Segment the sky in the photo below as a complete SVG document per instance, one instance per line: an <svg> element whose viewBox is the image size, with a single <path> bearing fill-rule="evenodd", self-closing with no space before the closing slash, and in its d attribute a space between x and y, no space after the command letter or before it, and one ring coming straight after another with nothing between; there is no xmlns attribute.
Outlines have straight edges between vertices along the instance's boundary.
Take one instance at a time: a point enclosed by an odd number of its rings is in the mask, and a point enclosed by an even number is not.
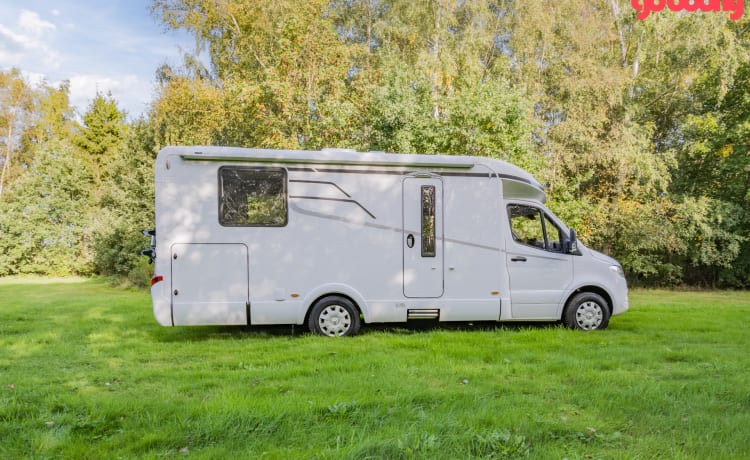
<svg viewBox="0 0 750 460"><path fill-rule="evenodd" d="M43 80L54 86L65 80L70 81L70 100L79 115L86 111L97 91L104 93L111 92L119 107L127 112L129 120L136 118L146 111L155 94L155 71L163 63L178 65L184 52L192 52L195 48L195 38L183 32L167 31L149 11L151 0L0 0L0 69L7 70L13 67L19 68L33 85Z"/></svg>

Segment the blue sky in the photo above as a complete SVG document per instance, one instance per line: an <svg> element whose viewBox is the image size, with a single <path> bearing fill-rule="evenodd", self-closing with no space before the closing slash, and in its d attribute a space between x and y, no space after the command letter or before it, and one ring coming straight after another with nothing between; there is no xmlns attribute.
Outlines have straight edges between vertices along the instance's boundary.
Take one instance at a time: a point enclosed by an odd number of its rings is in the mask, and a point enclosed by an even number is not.
<svg viewBox="0 0 750 460"><path fill-rule="evenodd" d="M180 64L183 51L194 51L195 39L186 33L168 32L149 12L150 0L130 0L126 1L108 0L57 0L0 0L0 68L6 70L12 67L18 67L33 84L43 78L52 85L67 79L71 85L71 102L77 109L79 114L84 112L97 91L112 93L121 108L127 111L129 118L135 118L147 110L147 106L154 96L154 76L156 68L163 63Z"/></svg>

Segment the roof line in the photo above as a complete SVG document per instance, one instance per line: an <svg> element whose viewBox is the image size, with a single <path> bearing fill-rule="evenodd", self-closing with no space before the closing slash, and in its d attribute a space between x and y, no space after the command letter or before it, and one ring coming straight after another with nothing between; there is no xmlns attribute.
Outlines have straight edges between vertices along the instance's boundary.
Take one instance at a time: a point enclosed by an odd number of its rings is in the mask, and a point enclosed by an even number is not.
<svg viewBox="0 0 750 460"><path fill-rule="evenodd" d="M475 166L475 161L462 161L457 158L445 162L427 159L423 156L414 155L415 159L407 159L405 154L392 160L378 159L367 159L365 154L362 158L320 158L293 156L277 156L253 155L252 151L248 151L248 154L239 155L230 153L218 155L204 152L182 153L178 154L185 160L200 161L246 161L268 163L297 164L331 165L344 166L366 166L428 168L469 169Z"/></svg>

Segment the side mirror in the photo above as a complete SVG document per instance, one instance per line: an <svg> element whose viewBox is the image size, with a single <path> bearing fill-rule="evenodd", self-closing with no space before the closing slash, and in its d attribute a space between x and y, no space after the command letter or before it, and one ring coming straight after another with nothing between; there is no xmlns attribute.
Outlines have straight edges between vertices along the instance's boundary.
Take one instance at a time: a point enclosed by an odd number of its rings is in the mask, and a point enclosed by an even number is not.
<svg viewBox="0 0 750 460"><path fill-rule="evenodd" d="M578 251L578 247L577 236L575 230L571 228L569 232L569 233L566 250L567 253L577 253Z"/></svg>
<svg viewBox="0 0 750 460"><path fill-rule="evenodd" d="M156 235L155 229L145 229L140 232L145 236L150 237L150 248L140 251L140 255L148 257L149 264L153 264L156 257L155 242L155 233Z"/></svg>
<svg viewBox="0 0 750 460"><path fill-rule="evenodd" d="M140 251L140 255L148 257L149 261L148 259L149 264L153 264L156 254L155 255L155 250L151 248L147 249L145 249Z"/></svg>

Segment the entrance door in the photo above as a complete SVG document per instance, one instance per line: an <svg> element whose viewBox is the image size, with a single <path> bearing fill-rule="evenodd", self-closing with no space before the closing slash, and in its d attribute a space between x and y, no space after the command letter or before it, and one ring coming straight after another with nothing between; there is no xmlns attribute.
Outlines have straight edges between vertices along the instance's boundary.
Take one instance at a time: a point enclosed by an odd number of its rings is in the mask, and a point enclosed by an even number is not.
<svg viewBox="0 0 750 460"><path fill-rule="evenodd" d="M172 276L172 308L174 325L245 325L249 322L247 316L248 288L248 250L244 244L173 244L171 254Z"/></svg>
<svg viewBox="0 0 750 460"><path fill-rule="evenodd" d="M573 280L573 255L563 253L563 233L541 208L524 204L509 204L507 208L510 222L512 240L507 245L507 266L510 279L510 291L513 318L558 319L559 310L563 297Z"/></svg>
<svg viewBox="0 0 750 460"><path fill-rule="evenodd" d="M441 179L432 177L408 177L403 182L403 266L403 288L405 297L422 298L436 298L443 295L443 196Z"/></svg>

